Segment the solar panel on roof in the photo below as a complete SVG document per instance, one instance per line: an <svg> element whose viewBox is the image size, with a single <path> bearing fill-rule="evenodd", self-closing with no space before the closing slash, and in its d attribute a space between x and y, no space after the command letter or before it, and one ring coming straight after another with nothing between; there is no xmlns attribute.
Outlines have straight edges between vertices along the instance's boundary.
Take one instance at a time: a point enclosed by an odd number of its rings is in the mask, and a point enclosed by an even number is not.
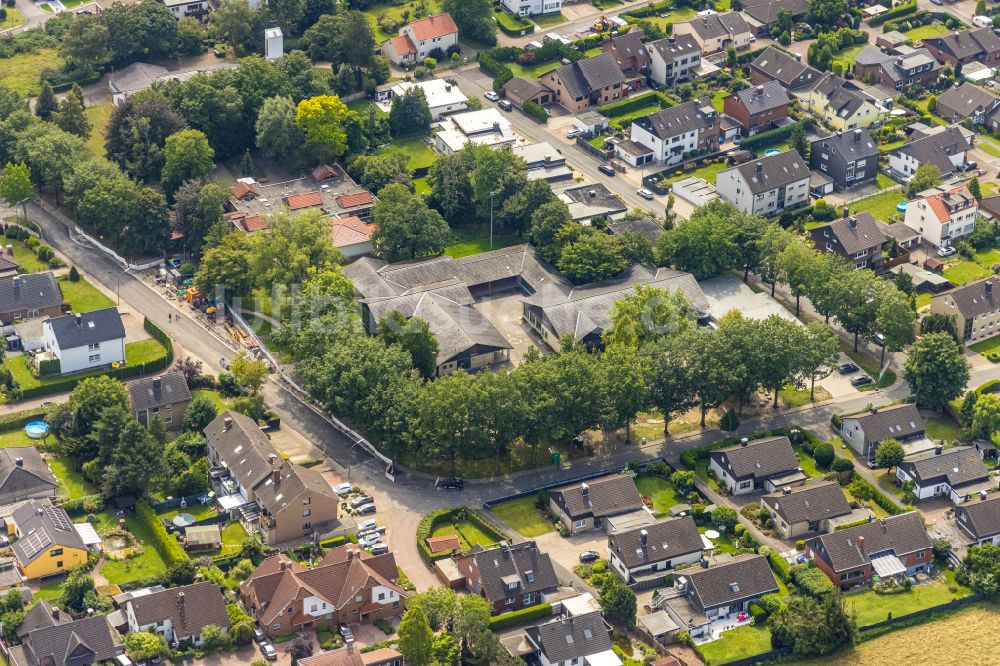
<svg viewBox="0 0 1000 666"><path fill-rule="evenodd" d="M49 507L44 507L44 509L49 518L57 529L67 531L72 529L71 523L70 523L66 514L62 511L54 507L48 506Z"/></svg>

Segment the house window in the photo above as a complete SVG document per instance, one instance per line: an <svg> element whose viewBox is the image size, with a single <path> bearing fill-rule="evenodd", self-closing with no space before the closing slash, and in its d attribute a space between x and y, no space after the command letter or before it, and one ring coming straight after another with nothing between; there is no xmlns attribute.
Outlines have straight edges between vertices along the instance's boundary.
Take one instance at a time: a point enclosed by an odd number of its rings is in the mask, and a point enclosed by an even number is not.
<svg viewBox="0 0 1000 666"><path fill-rule="evenodd" d="M383 601L385 598L385 593L383 592L384 593L379 593L378 598L379 601Z"/></svg>
<svg viewBox="0 0 1000 666"><path fill-rule="evenodd" d="M311 510L309 509L305 509L303 512L303 517L309 517L311 514Z"/></svg>
<svg viewBox="0 0 1000 666"><path fill-rule="evenodd" d="M95 362L99 362L101 358L101 354L93 354L89 355L89 362L93 363Z"/></svg>
<svg viewBox="0 0 1000 666"><path fill-rule="evenodd" d="M916 555L917 559L922 559L926 556L926 552L922 550L918 551Z"/></svg>
<svg viewBox="0 0 1000 666"><path fill-rule="evenodd" d="M59 561L57 561L56 566L58 568L62 568L63 566L63 561L61 560Z"/></svg>
<svg viewBox="0 0 1000 666"><path fill-rule="evenodd" d="M308 523L304 523L302 528L304 532L311 529L311 522L306 522Z"/></svg>
<svg viewBox="0 0 1000 666"><path fill-rule="evenodd" d="M92 343L88 345L88 351L96 351L100 349L100 343Z"/></svg>
<svg viewBox="0 0 1000 666"><path fill-rule="evenodd" d="M512 597L510 597L506 599L506 605L508 605L509 606L514 604L515 603L515 599Z"/></svg>
<svg viewBox="0 0 1000 666"><path fill-rule="evenodd" d="M35 309L37 310L29 310L27 314L27 315L29 319L36 318L39 316L39 310Z"/></svg>
<svg viewBox="0 0 1000 666"><path fill-rule="evenodd" d="M312 498L308 497L303 500L303 505L308 505L311 503L311 499Z"/></svg>
<svg viewBox="0 0 1000 666"><path fill-rule="evenodd" d="M751 481L742 481L744 482L740 482L739 487L741 489L745 489L750 487L752 483Z"/></svg>
<svg viewBox="0 0 1000 666"><path fill-rule="evenodd" d="M49 552L51 553L49 553L51 557L57 557L63 555L63 551L64 552L62 548L57 548L59 549L54 549Z"/></svg>
<svg viewBox="0 0 1000 666"><path fill-rule="evenodd" d="M165 424L169 424L172 423L172 418L171 416L167 416L163 419Z"/></svg>
<svg viewBox="0 0 1000 666"><path fill-rule="evenodd" d="M583 520L579 520L575 521L574 526L574 527L578 528L582 528L586 526L587 522L585 519Z"/></svg>

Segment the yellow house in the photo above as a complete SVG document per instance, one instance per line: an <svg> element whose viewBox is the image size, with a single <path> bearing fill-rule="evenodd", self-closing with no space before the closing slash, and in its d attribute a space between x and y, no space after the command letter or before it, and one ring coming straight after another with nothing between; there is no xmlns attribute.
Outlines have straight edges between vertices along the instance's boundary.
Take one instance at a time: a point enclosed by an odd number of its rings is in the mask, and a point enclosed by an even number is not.
<svg viewBox="0 0 1000 666"><path fill-rule="evenodd" d="M828 75L817 83L812 89L795 93L804 108L816 115L835 130L840 131L867 127L879 119L879 109L862 94L844 86L845 80L834 75Z"/></svg>
<svg viewBox="0 0 1000 666"><path fill-rule="evenodd" d="M64 510L53 506L45 500L40 501L30 500L13 513L8 523L13 522L17 539L11 546L23 575L29 579L37 579L60 574L87 562L88 550L82 538Z"/></svg>

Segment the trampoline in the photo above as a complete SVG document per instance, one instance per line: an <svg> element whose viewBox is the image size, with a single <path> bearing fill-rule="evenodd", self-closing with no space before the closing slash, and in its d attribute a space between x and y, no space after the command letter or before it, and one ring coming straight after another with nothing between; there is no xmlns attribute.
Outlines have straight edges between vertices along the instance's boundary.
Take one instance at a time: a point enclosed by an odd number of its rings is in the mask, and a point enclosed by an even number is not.
<svg viewBox="0 0 1000 666"><path fill-rule="evenodd" d="M38 421L34 421L26 424L25 431L28 436L33 439L39 439L43 438L48 434L50 427L46 422Z"/></svg>
<svg viewBox="0 0 1000 666"><path fill-rule="evenodd" d="M173 517L172 521L175 526L180 527L186 527L193 524L195 522L195 518L192 514L188 513L181 513Z"/></svg>

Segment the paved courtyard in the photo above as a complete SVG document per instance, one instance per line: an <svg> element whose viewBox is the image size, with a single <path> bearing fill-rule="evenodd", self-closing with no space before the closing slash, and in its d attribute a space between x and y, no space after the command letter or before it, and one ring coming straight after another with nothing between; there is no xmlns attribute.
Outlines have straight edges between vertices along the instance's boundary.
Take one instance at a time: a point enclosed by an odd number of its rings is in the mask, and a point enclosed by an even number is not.
<svg viewBox="0 0 1000 666"><path fill-rule="evenodd" d="M525 352L531 347L537 347L546 352L548 348L538 336L522 319L522 308L521 301L525 296L519 291L510 291L502 294L484 297L477 301L474 307L486 316L508 341L513 347L510 353L510 360L513 365L519 365Z"/></svg>

